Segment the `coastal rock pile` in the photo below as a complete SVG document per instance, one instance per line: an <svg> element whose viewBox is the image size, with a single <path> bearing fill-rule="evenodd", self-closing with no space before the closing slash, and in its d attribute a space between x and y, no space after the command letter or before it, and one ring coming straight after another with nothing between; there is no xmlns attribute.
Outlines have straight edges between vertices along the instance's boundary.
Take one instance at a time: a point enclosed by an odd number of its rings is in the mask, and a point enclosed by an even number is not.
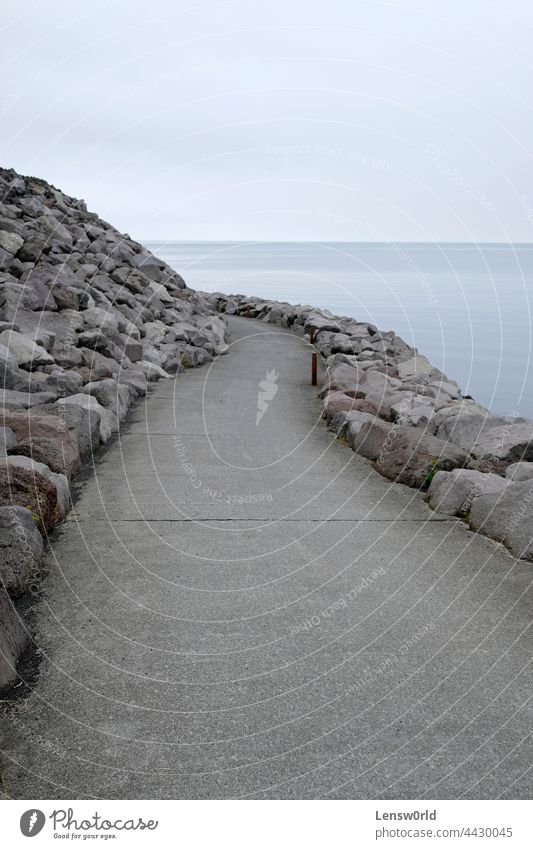
<svg viewBox="0 0 533 849"><path fill-rule="evenodd" d="M214 308L223 313L248 317L289 328L313 345L326 361L327 373L318 396L323 399L323 415L332 430L359 454L369 460L382 475L394 481L427 491L430 506L444 513L468 520L472 528L506 544L515 556L533 560L533 422L523 418L498 416L461 393L460 387L393 332L381 332L376 326L305 305L294 305L245 296L214 293L208 296Z"/></svg>
<svg viewBox="0 0 533 849"><path fill-rule="evenodd" d="M86 208L85 202L69 197L42 180L0 169L0 355L2 420L0 426L0 689L16 680L15 662L28 641L28 634L12 600L38 584L43 539L70 509L70 483L83 464L115 434L135 400L146 393L149 382L169 377L182 369L202 365L228 350L225 341L226 324L204 296L189 289L179 274L128 236L122 234Z"/></svg>

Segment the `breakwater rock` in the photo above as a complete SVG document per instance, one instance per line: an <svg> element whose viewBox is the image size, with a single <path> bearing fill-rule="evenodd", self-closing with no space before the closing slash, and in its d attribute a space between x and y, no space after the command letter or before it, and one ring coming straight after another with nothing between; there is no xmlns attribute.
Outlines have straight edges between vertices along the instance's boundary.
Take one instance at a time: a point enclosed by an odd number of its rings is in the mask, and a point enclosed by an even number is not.
<svg viewBox="0 0 533 849"><path fill-rule="evenodd" d="M14 600L38 586L43 540L71 508L70 488L73 477L116 432L134 401L145 394L150 382L170 377L183 369L199 366L226 352L226 324L205 296L191 290L175 271L128 236L121 233L86 208L85 202L71 198L42 180L0 168L0 355L2 420L0 424L0 600L0 688L6 688L16 680L16 662L31 637Z"/></svg>
<svg viewBox="0 0 533 849"><path fill-rule="evenodd" d="M533 560L533 422L521 417L496 415L461 392L460 387L392 331L383 332L371 324L340 316L306 305L293 305L240 295L226 295L218 292L206 296L217 312L253 318L291 329L314 346L325 361L326 376L318 394L323 402L323 415L331 429L357 453L369 460L380 473L391 480L423 490L432 509L467 520L472 529L504 543L515 557Z"/></svg>

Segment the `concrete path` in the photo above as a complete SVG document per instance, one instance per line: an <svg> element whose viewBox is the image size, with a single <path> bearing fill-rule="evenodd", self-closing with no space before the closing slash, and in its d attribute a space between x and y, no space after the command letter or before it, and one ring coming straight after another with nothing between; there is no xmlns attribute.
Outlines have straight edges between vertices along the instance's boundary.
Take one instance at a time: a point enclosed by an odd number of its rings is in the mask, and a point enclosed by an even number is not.
<svg viewBox="0 0 533 849"><path fill-rule="evenodd" d="M515 560L500 546L468 532L461 522L433 514L415 491L388 483L325 430L315 390L310 387L310 349L296 334L243 319L231 319L232 349L212 365L158 384L96 468L48 557L49 572L37 616L38 639L44 655L35 689L5 720L3 790L15 798L394 798L531 797L530 694L531 565ZM267 402L257 425L258 395Z"/></svg>

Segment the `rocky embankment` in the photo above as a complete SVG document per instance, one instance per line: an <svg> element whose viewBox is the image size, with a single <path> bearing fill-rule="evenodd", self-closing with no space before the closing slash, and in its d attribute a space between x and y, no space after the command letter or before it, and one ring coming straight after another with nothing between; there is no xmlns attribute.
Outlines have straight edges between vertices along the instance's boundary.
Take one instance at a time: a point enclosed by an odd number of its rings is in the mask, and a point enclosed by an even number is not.
<svg viewBox="0 0 533 849"><path fill-rule="evenodd" d="M136 399L146 394L150 382L169 377L181 369L199 366L226 352L225 323L204 296L189 289L179 274L137 243L88 210L84 202L69 197L40 179L19 176L13 171L0 169L0 367L2 372L0 442L0 688L6 688L16 680L16 662L29 642L29 630L20 612L29 589L38 589L44 543L52 530L65 516L71 505L71 482L84 464L91 463L94 453L110 440Z"/></svg>
<svg viewBox="0 0 533 849"><path fill-rule="evenodd" d="M427 498L432 509L467 520L471 528L505 544L516 557L533 560L533 422L524 418L496 416L467 396L463 396L457 383L446 376L393 332L381 332L375 326L304 305L297 306L238 295L232 296L215 293L207 296L218 312L254 318L289 328L312 343L325 360L327 367L326 379L318 394L323 400L323 415L332 430L357 453L369 460L380 473L391 480L427 491Z"/></svg>

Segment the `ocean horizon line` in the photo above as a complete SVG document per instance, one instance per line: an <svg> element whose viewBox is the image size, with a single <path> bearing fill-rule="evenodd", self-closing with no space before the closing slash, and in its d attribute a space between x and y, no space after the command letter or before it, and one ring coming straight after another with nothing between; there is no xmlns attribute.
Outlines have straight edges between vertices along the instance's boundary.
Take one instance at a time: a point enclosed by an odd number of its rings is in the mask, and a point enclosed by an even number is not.
<svg viewBox="0 0 533 849"><path fill-rule="evenodd" d="M263 239L259 240L247 239L189 239L152 238L138 240L144 244L159 244L163 243L184 244L217 244L240 245L276 244L293 245L326 244L344 244L366 246L403 245L428 246L455 246L464 247L468 246L483 247L510 247L533 248L533 241L529 242L463 241L458 242L450 241L403 241L399 240L377 241L337 240L273 240Z"/></svg>

